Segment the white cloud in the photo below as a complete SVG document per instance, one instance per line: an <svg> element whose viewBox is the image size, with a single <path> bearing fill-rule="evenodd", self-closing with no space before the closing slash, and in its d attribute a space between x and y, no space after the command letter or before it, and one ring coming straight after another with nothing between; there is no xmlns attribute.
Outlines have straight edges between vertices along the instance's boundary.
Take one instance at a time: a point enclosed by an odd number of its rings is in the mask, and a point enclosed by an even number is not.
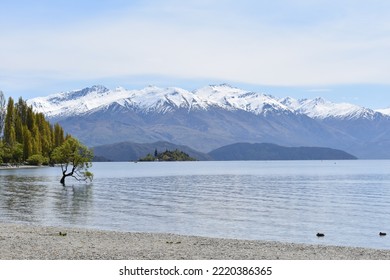
<svg viewBox="0 0 390 280"><path fill-rule="evenodd" d="M251 2L245 7L245 0L241 6L232 2L226 6L210 5L207 1L195 2L190 5L171 1L157 6L141 6L113 15L70 23L61 27L29 28L1 32L0 73L32 72L36 77L40 73L51 76L56 79L90 79L130 75L154 74L183 78L207 78L258 84L291 85L315 85L368 82L373 83L388 83L390 61L388 32L389 28L387 11L381 11L376 17L372 7L366 11L346 5L337 10L337 5L326 6L327 1L317 6L300 1L298 6L291 5L281 12L281 17L277 12L285 1L271 7L257 1ZM320 18L314 17L324 9L328 13ZM286 9L295 6L298 16ZM267 17L267 8L273 10ZM309 19L299 21L305 15Z"/></svg>

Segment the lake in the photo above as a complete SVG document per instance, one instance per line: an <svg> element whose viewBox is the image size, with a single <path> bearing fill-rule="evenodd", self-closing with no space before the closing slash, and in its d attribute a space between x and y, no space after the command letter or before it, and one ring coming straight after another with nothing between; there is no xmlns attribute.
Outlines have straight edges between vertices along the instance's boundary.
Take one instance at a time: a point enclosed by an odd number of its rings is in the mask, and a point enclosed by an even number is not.
<svg viewBox="0 0 390 280"><path fill-rule="evenodd" d="M390 161L358 160L354 161L281 161L179 162L146 162L94 163L92 170L95 176L93 183L82 183L68 178L65 188L59 183L61 170L53 167L7 170L0 170L0 222L55 226L76 227L135 232L165 232L190 235L259 240L268 240L315 244L326 244L390 249L390 236L380 237L379 231L390 233ZM317 232L326 233L324 238L315 237Z"/></svg>

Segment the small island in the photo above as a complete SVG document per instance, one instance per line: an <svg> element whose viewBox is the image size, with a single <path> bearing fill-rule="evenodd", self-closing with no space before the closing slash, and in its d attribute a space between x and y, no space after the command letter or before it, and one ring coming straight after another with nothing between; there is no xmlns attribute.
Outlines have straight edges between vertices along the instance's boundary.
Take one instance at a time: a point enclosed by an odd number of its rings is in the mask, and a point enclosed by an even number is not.
<svg viewBox="0 0 390 280"><path fill-rule="evenodd" d="M191 157L187 154L184 152L177 149L173 151L166 150L165 152L159 153L158 152L156 148L154 155L153 155L149 153L146 157L138 159L140 160L138 161L196 161L196 159Z"/></svg>

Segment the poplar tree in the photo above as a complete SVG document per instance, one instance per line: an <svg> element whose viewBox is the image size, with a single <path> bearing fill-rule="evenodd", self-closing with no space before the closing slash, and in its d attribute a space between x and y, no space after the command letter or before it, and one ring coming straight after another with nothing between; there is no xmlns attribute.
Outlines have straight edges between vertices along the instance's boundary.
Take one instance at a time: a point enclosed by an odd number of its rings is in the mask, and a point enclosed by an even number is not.
<svg viewBox="0 0 390 280"><path fill-rule="evenodd" d="M2 91L0 91L0 136L2 136L4 125L6 110L6 100L4 95Z"/></svg>
<svg viewBox="0 0 390 280"><path fill-rule="evenodd" d="M23 126L22 121L19 115L15 114L15 120L14 124L15 132L15 138L16 142L21 143L23 143Z"/></svg>
<svg viewBox="0 0 390 280"><path fill-rule="evenodd" d="M57 123L54 126L54 132L53 136L54 140L54 146L57 147L63 144L64 140L65 142L64 136L64 132L61 126Z"/></svg>
<svg viewBox="0 0 390 280"><path fill-rule="evenodd" d="M5 144L9 146L9 147L13 147L16 143L15 124L14 100L10 97L9 98L7 106L7 112L5 117L4 132L4 138Z"/></svg>
<svg viewBox="0 0 390 280"><path fill-rule="evenodd" d="M32 142L32 138L31 133L28 129L26 125L24 125L23 128L23 155L24 159L28 159L29 157L33 155Z"/></svg>

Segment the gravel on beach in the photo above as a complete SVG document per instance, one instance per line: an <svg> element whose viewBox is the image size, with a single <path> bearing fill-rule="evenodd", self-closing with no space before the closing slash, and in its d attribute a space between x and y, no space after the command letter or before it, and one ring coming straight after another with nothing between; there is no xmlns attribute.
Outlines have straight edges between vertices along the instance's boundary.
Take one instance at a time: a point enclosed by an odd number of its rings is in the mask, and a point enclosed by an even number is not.
<svg viewBox="0 0 390 280"><path fill-rule="evenodd" d="M214 259L223 260L319 260L390 260L390 250L381 250L361 248L298 244L275 242L213 238L177 235L173 234L121 232L70 228L48 227L5 224L0 224L0 260L7 260L88 260L210 260Z"/></svg>

